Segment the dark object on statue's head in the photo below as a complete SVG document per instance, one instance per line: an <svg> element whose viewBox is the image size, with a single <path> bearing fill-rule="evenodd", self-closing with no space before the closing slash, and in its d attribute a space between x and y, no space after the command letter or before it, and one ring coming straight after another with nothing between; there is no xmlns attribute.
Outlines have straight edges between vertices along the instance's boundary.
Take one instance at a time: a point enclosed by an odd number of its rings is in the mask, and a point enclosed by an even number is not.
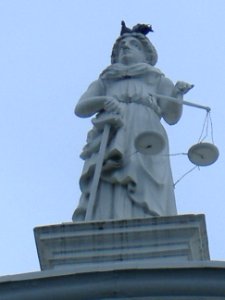
<svg viewBox="0 0 225 300"><path fill-rule="evenodd" d="M139 40L143 46L146 57L146 62L153 66L156 64L158 57L157 52L155 48L146 35L149 31L153 32L151 25L139 24L136 25L131 29L127 27L124 21L122 21L121 24L122 25L120 34L119 38L116 41L113 46L111 57L111 63L113 64L118 62L118 57L120 49L121 41L126 38L131 36Z"/></svg>
<svg viewBox="0 0 225 300"><path fill-rule="evenodd" d="M126 33L135 33L133 32L144 34L142 35L146 35L150 32L153 32L152 26L147 24L138 24L136 25L131 29L127 27L124 21L122 21L121 24L121 30L120 34L121 36Z"/></svg>
<svg viewBox="0 0 225 300"><path fill-rule="evenodd" d="M123 35L125 33L131 33L132 31L130 28L126 27L126 25L124 21L121 21L121 30L120 35Z"/></svg>

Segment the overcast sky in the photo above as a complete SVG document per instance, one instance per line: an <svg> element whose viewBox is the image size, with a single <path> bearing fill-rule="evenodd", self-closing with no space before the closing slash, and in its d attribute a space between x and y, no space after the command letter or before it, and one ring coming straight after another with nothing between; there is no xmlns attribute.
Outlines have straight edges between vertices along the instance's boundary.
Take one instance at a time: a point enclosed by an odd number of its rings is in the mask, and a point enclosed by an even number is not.
<svg viewBox="0 0 225 300"><path fill-rule="evenodd" d="M71 221L71 217L80 197L79 180L83 163L79 156L86 139L86 134L91 125L89 119L79 119L73 113L75 105L90 83L97 78L102 70L109 65L112 46L120 31L120 23L123 18L130 27L138 23L151 23L155 32L148 36L157 49L159 57L157 65L174 83L178 80L183 80L196 85L184 98L190 101L211 107L211 116L213 124L214 141L220 152L220 157L215 164L195 170L182 179L176 186L175 192L179 214L205 214L206 218L211 259L216 260L224 260L225 256L225 193L224 170L225 158L224 154L225 140L225 41L224 37L225 19L225 0L169 0L144 0L115 0L111 1L95 0L0 0L0 139L1 143L0 154L0 275L39 271L39 265L33 233L33 227ZM169 134L171 154L186 153L191 146L197 142L201 133L206 111L185 106L182 119L176 126L164 125ZM193 167L186 154L171 157L174 182ZM211 142L210 133L206 140Z"/></svg>

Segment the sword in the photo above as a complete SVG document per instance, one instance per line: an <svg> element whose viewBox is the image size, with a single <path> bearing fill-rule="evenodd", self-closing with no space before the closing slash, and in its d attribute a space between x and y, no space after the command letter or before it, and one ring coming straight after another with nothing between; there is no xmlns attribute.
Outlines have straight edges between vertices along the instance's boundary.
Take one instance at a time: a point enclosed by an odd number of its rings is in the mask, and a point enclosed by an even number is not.
<svg viewBox="0 0 225 300"><path fill-rule="evenodd" d="M93 118L92 122L98 129L102 129L103 128L102 138L101 140L100 147L94 172L92 184L91 183L90 195L86 213L86 218L87 220L91 220L97 193L103 165L107 146L109 140L110 130L112 126L120 127L122 124L121 118L119 114L113 113L104 113L104 116L99 118Z"/></svg>

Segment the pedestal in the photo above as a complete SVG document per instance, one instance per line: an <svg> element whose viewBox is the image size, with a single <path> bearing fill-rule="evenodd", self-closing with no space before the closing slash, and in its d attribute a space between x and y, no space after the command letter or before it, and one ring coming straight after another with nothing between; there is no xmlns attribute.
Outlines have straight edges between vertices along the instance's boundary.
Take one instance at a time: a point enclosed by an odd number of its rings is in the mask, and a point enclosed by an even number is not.
<svg viewBox="0 0 225 300"><path fill-rule="evenodd" d="M88 271L95 270L103 270L111 266L121 268L128 266L138 267L143 266L166 262L181 262L197 260L198 261L209 260L209 255L207 235L204 215L179 215L181 216L161 217L111 221L72 223L68 223L34 228L35 237L41 269L44 270L72 267L75 271L84 270Z"/></svg>
<svg viewBox="0 0 225 300"><path fill-rule="evenodd" d="M225 300L225 262L210 262L204 215L182 215L184 216L165 217L125 220L101 222L77 223L69 223L35 228L35 238L42 271L17 275L0 277L0 300L7 300L100 300L131 300Z"/></svg>

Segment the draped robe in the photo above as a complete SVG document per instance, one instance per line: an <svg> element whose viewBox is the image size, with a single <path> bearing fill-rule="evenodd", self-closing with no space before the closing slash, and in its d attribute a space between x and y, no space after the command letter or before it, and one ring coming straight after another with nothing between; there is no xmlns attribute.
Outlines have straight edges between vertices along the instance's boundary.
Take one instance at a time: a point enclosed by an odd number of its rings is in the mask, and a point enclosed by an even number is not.
<svg viewBox="0 0 225 300"><path fill-rule="evenodd" d="M170 124L170 116L165 110L165 105L157 99L156 94L172 95L174 86L170 80L166 78L160 70L145 63L140 63L129 66L117 63L110 66L103 71L98 80L93 83L79 101L103 95L113 97L117 102L120 109L119 116L122 122L122 126L111 129L96 197L90 220L122 219L143 217L177 215L175 200L173 182L169 158L169 150L167 134L160 121L161 117L165 115L165 120ZM73 221L88 221L86 216L94 170L98 157L98 152L103 132L94 126L88 134L87 143L83 150L81 156L85 161L80 181L81 195L80 201L73 215ZM139 153L135 147L135 140L142 132L155 131L163 137L165 144L164 148L159 154L149 155ZM94 121L102 118L106 112L100 111L96 116ZM177 112L176 122L180 117ZM172 119L171 124L176 123Z"/></svg>

